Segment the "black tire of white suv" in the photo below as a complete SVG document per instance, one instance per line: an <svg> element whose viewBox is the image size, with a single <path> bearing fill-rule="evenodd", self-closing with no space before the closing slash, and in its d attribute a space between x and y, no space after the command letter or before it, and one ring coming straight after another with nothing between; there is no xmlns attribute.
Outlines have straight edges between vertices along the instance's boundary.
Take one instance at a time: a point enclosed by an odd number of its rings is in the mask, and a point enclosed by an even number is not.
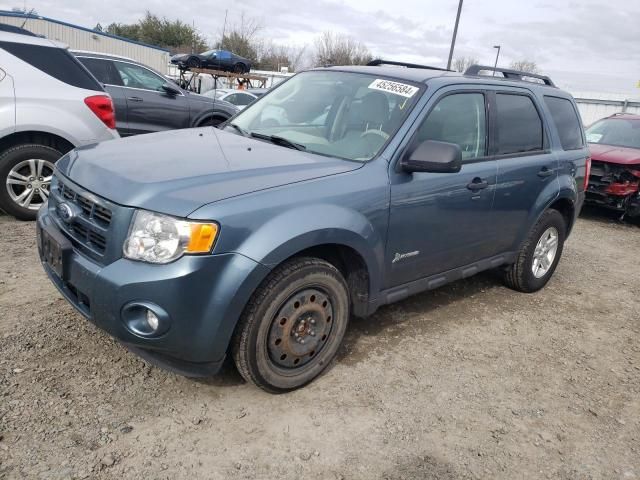
<svg viewBox="0 0 640 480"><path fill-rule="evenodd" d="M36 144L21 144L10 148L0 154L0 208L8 214L15 216L18 220L35 220L38 210L46 201L48 197L50 184L54 166L58 159L62 156L61 152L52 147Z"/></svg>

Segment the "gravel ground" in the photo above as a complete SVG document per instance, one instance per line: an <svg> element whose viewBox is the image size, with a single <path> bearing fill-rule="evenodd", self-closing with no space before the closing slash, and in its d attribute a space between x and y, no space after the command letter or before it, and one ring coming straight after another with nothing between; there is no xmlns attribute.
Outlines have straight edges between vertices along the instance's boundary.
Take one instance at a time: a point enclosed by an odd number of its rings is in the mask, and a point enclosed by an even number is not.
<svg viewBox="0 0 640 480"><path fill-rule="evenodd" d="M493 274L483 274L382 309L369 320L353 320L338 359L325 375L304 389L275 397L244 383L230 364L215 378L195 382L145 364L75 312L50 285L36 259L34 225L0 217L0 478L267 479L358 479L559 478L563 479L640 478L640 285L638 281L640 228L617 223L601 212L590 212L578 222L555 276L545 290L528 296L505 289Z"/></svg>

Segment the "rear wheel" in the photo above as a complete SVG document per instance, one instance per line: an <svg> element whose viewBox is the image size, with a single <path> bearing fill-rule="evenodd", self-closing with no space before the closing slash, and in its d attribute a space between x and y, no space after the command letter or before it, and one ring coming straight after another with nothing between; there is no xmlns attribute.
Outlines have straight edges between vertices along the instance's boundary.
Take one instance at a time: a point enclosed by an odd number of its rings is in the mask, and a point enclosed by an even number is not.
<svg viewBox="0 0 640 480"><path fill-rule="evenodd" d="M515 263L509 266L505 273L505 283L511 288L522 292L529 293L537 291L544 287L554 273L562 254L567 228L563 215L557 210L551 209L544 212L532 230L518 253Z"/></svg>
<svg viewBox="0 0 640 480"><path fill-rule="evenodd" d="M302 257L288 261L274 270L260 288L256 291L248 304L237 328L232 347L234 361L241 375L248 381L269 392L276 393L289 391L305 385L322 373L335 356L344 336L349 316L349 302L346 282L338 270L328 262L316 258Z"/></svg>
<svg viewBox="0 0 640 480"><path fill-rule="evenodd" d="M246 72L246 68L244 64L240 63L235 63L233 71L237 74L242 74Z"/></svg>
<svg viewBox="0 0 640 480"><path fill-rule="evenodd" d="M48 200L50 182L56 161L62 156L61 152L51 147L34 144L23 144L11 148L0 155L0 207L7 213L21 220L35 220L38 209Z"/></svg>

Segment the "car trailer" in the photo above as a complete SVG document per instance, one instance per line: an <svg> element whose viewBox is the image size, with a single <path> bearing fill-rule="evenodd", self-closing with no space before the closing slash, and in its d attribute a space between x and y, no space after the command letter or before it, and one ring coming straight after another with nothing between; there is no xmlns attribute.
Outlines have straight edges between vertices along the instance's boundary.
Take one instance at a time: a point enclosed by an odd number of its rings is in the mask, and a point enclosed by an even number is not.
<svg viewBox="0 0 640 480"><path fill-rule="evenodd" d="M266 88L268 78L264 76L251 75L247 74L239 74L218 70L202 68L188 68L184 69L180 69L179 80L179 85L185 89L200 93L201 89L201 80L200 75L210 75L214 80L214 84L220 88L236 88L240 87L249 88ZM219 85L220 79L227 84ZM189 73L192 75L185 75Z"/></svg>

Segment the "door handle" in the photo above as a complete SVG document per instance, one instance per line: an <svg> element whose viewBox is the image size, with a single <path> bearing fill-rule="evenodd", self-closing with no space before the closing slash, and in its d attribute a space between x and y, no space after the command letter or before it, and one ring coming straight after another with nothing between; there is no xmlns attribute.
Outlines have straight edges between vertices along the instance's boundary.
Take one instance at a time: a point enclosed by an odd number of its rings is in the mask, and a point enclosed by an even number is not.
<svg viewBox="0 0 640 480"><path fill-rule="evenodd" d="M142 102L143 100L142 98L138 97L128 97L127 100L129 101L138 102Z"/></svg>
<svg viewBox="0 0 640 480"><path fill-rule="evenodd" d="M480 178L481 177L476 177L467 186L468 189L475 192L476 191L484 189L488 187L489 183L485 180Z"/></svg>
<svg viewBox="0 0 640 480"><path fill-rule="evenodd" d="M554 170L547 168L549 167L544 166L537 174L540 178L545 178L554 175Z"/></svg>

